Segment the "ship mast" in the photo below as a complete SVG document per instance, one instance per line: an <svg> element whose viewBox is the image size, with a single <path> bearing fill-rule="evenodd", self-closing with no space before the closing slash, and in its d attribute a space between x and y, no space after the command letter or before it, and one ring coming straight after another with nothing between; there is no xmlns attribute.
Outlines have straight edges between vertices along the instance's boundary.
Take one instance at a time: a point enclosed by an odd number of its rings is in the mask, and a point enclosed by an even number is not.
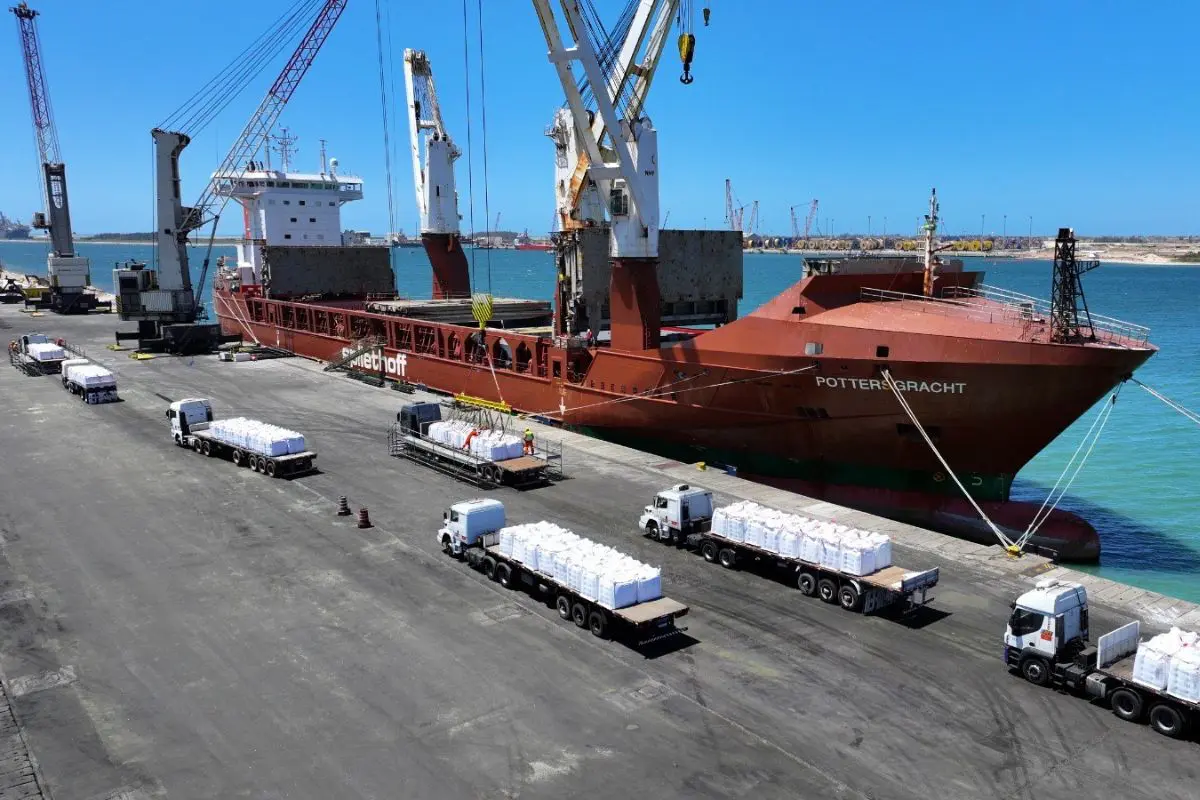
<svg viewBox="0 0 1200 800"><path fill-rule="evenodd" d="M937 266L939 265L939 260L936 256L936 235L939 219L938 215L939 207L936 194L936 187L931 192L929 213L925 217L925 221L922 227L924 234L924 295L932 298Z"/></svg>

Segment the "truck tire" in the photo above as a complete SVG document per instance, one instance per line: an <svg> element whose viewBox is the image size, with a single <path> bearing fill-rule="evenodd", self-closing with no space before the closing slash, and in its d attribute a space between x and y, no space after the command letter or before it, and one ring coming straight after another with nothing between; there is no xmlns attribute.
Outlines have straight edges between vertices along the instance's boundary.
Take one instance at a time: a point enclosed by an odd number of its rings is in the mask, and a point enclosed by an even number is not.
<svg viewBox="0 0 1200 800"><path fill-rule="evenodd" d="M486 556L483 560L481 569L486 577L494 582L497 576L496 574L498 563L494 557L490 556Z"/></svg>
<svg viewBox="0 0 1200 800"><path fill-rule="evenodd" d="M817 585L817 579L815 575L808 571L800 571L797 580L798 589L802 595L809 597L816 595Z"/></svg>
<svg viewBox="0 0 1200 800"><path fill-rule="evenodd" d="M191 443L192 448L194 452L198 453L202 453L202 443L197 439L193 439Z"/></svg>
<svg viewBox="0 0 1200 800"><path fill-rule="evenodd" d="M571 598L565 594L559 594L556 600L556 608L559 615L563 620L570 620L572 617L572 607Z"/></svg>
<svg viewBox="0 0 1200 800"><path fill-rule="evenodd" d="M1149 724L1157 732L1171 738L1180 738L1186 732L1187 720L1181 711L1173 705L1165 702L1160 702L1151 706L1149 710Z"/></svg>
<svg viewBox="0 0 1200 800"><path fill-rule="evenodd" d="M1043 658L1039 656L1027 656L1020 661L1020 673L1029 682L1037 686L1046 686L1050 683L1051 673L1049 663Z"/></svg>
<svg viewBox="0 0 1200 800"><path fill-rule="evenodd" d="M596 637L602 639L607 638L608 632L608 623L607 614L598 609L592 611L588 617L588 627L591 633Z"/></svg>
<svg viewBox="0 0 1200 800"><path fill-rule="evenodd" d="M571 620L580 628L584 628L588 627L588 620L589 616L587 608L582 602L577 602L573 604L571 611Z"/></svg>
<svg viewBox="0 0 1200 800"><path fill-rule="evenodd" d="M447 556L453 558L454 555L450 536L447 534L442 536L441 545L442 552Z"/></svg>
<svg viewBox="0 0 1200 800"><path fill-rule="evenodd" d="M182 438L180 434L176 433L178 434L174 434L174 441L177 446L183 446Z"/></svg>
<svg viewBox="0 0 1200 800"><path fill-rule="evenodd" d="M231 455L231 459L235 466L240 467L244 465L244 454L239 449L234 449Z"/></svg>
<svg viewBox="0 0 1200 800"><path fill-rule="evenodd" d="M817 594L822 601L830 604L838 602L838 589L836 584L832 579L823 577L817 581Z"/></svg>
<svg viewBox="0 0 1200 800"><path fill-rule="evenodd" d="M731 548L722 548L718 555L719 564L728 569L732 569L736 567L737 561L737 554L735 550Z"/></svg>
<svg viewBox="0 0 1200 800"><path fill-rule="evenodd" d="M1121 687L1112 692L1109 699L1111 709L1115 715L1126 721L1135 722L1141 719L1144 708L1144 701L1139 692L1127 687Z"/></svg>
<svg viewBox="0 0 1200 800"><path fill-rule="evenodd" d="M499 584L507 589L514 589L516 585L516 577L513 573L513 569L509 564L499 563L496 569L496 579Z"/></svg>
<svg viewBox="0 0 1200 800"><path fill-rule="evenodd" d="M716 543L710 540L705 540L701 546L701 553L705 561L712 563L717 560L719 549Z"/></svg>
<svg viewBox="0 0 1200 800"><path fill-rule="evenodd" d="M273 460L269 460L266 464L266 473L269 477L273 478L277 477L277 464Z"/></svg>
<svg viewBox="0 0 1200 800"><path fill-rule="evenodd" d="M859 590L851 583L845 583L839 588L838 595L838 601L842 608L848 611L857 612L862 608L863 602L863 597Z"/></svg>
<svg viewBox="0 0 1200 800"><path fill-rule="evenodd" d="M206 440L201 443L201 450L202 454L208 457L212 457L213 456L211 443Z"/></svg>
<svg viewBox="0 0 1200 800"><path fill-rule="evenodd" d="M645 531L645 535L656 540L658 537L658 525L656 521L651 520L646 524Z"/></svg>

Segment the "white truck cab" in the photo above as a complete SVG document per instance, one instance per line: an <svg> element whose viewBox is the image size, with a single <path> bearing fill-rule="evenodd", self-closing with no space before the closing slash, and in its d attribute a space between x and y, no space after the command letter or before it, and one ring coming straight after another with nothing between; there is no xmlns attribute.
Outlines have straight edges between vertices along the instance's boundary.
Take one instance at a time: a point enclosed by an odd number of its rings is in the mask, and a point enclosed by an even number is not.
<svg viewBox="0 0 1200 800"><path fill-rule="evenodd" d="M184 436L189 434L192 426L212 422L214 418L210 401L202 398L188 398L172 402L166 411L166 415L170 422L172 435L177 444L182 444Z"/></svg>
<svg viewBox="0 0 1200 800"><path fill-rule="evenodd" d="M461 555L464 549L475 545L484 534L494 533L505 527L506 521L505 510L502 502L492 499L474 499L453 504L443 515L443 526L437 531L437 539L445 553L457 556Z"/></svg>
<svg viewBox="0 0 1200 800"><path fill-rule="evenodd" d="M1006 628L1004 640L1007 661L1015 665L1037 657L1047 664L1061 663L1069 660L1086 645L1088 637L1088 603L1086 590L1081 584L1054 580L1038 582L1034 589L1021 595L1012 605L1012 614Z"/></svg>
<svg viewBox="0 0 1200 800"><path fill-rule="evenodd" d="M639 527L649 535L664 541L682 541L689 533L706 531L710 529L713 512L713 499L711 491L686 484L679 484L656 494L651 504L646 506L639 520Z"/></svg>

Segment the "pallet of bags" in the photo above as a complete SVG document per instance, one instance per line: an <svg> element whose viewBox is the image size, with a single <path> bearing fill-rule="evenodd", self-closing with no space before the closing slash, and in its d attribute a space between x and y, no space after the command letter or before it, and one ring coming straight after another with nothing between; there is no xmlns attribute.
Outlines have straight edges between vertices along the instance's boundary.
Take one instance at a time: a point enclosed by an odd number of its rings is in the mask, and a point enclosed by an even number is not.
<svg viewBox="0 0 1200 800"><path fill-rule="evenodd" d="M66 359L66 354L63 347L50 343L29 343L26 348L27 352L32 358L40 362Z"/></svg>
<svg viewBox="0 0 1200 800"><path fill-rule="evenodd" d="M1200 646L1193 644L1182 648L1171 658L1166 689L1168 694L1191 703L1200 703Z"/></svg>
<svg viewBox="0 0 1200 800"><path fill-rule="evenodd" d="M1197 647L1197 634L1172 627L1170 631L1155 636L1145 642L1140 643L1136 652L1132 677L1134 682L1159 690L1166 690L1169 683L1172 661L1184 648Z"/></svg>

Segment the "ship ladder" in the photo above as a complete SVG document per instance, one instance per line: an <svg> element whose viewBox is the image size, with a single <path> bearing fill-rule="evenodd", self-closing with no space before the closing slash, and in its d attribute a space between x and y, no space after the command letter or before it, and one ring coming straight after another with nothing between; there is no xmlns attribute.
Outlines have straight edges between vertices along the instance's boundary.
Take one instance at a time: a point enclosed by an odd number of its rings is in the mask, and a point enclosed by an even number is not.
<svg viewBox="0 0 1200 800"><path fill-rule="evenodd" d="M901 406L920 434L949 475L980 516L993 532L1001 544L1010 555L1019 555L1020 551L1015 542L1003 533L999 528L986 514L973 497L967 490L934 443L916 416L887 368L883 368L881 372L887 384L897 399Z"/></svg>
<svg viewBox="0 0 1200 800"><path fill-rule="evenodd" d="M1104 404L1049 493L1024 533L1013 544L1019 550L1023 548L1054 511L1059 503L1071 487L1086 461L1097 444L1119 395L1122 384L1120 384ZM1074 466L1073 471L1065 486L1059 491L1059 486ZM1076 465L1076 460L1087 445L1087 449Z"/></svg>

